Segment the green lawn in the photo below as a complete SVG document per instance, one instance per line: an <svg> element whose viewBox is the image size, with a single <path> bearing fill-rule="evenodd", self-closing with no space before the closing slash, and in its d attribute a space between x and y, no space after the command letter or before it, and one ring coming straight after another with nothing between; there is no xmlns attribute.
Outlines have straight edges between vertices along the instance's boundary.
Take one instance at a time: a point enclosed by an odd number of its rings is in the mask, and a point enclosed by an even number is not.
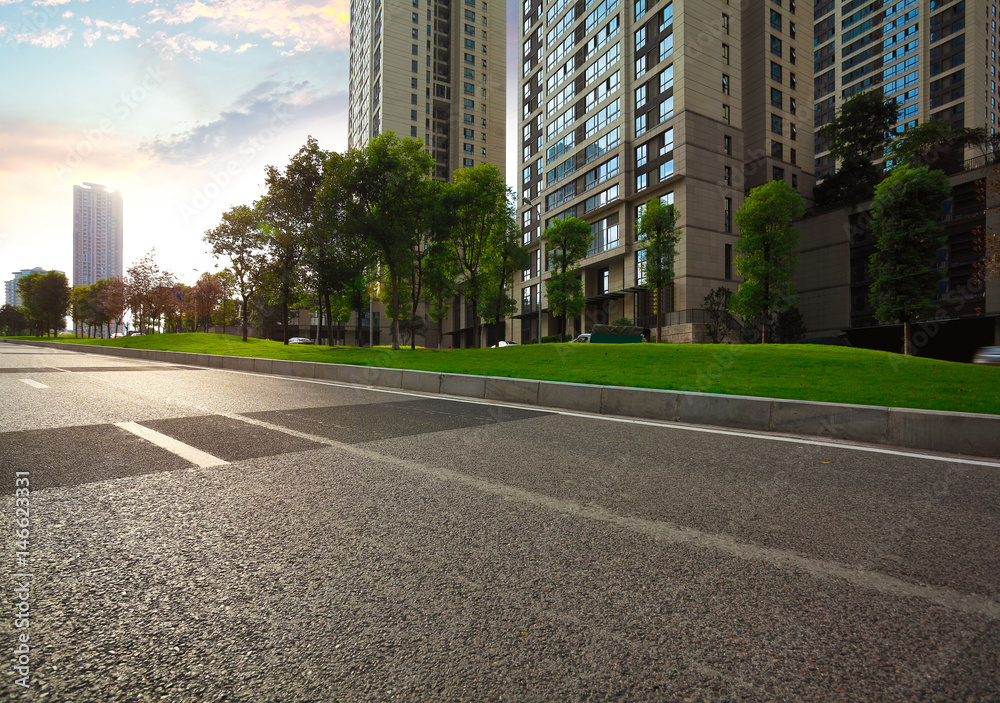
<svg viewBox="0 0 1000 703"><path fill-rule="evenodd" d="M834 402L1000 414L1000 368L931 360L860 349L812 345L634 345L564 344L521 345L498 349L423 350L394 352L389 348L317 347L251 339L246 343L233 336L194 333L157 335L109 340L95 340L60 337L59 341L110 346L402 368L471 374Z"/></svg>

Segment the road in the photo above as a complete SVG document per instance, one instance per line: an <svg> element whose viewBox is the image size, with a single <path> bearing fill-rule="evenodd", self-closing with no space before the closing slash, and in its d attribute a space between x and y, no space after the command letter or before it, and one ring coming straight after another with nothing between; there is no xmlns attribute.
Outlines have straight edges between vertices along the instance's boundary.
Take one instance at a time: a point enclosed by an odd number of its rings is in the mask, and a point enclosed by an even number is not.
<svg viewBox="0 0 1000 703"><path fill-rule="evenodd" d="M5 700L58 701L775 701L983 701L1000 699L1000 463L841 443L570 413L0 344L0 492L6 608L0 624ZM17 479L29 519L18 527Z"/></svg>

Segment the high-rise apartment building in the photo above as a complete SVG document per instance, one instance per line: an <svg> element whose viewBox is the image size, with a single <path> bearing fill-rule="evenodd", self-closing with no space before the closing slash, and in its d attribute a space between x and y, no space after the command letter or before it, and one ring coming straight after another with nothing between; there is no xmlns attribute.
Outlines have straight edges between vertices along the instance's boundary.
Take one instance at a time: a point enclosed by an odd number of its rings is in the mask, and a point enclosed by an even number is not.
<svg viewBox="0 0 1000 703"><path fill-rule="evenodd" d="M73 286L90 285L99 279L123 276L123 209L121 193L93 183L73 186Z"/></svg>
<svg viewBox="0 0 1000 703"><path fill-rule="evenodd" d="M591 222L594 242L581 267L587 309L569 331L589 330L592 324L625 317L642 326L653 326L654 297L644 286L641 243L637 241L637 222L651 197L674 205L680 210L682 235L677 251L674 286L661 294L670 340L697 340L704 321L702 302L707 292L721 285L734 289L733 248L737 235L732 217L748 188L773 179L785 179L809 199L812 191L811 62L809 56L812 9L788 0L753 0L740 4L719 0L524 0L522 10L519 147L522 244L531 251L530 264L514 282L520 305L512 338L525 341L552 333L543 292L549 264L541 234L553 220L573 215Z"/></svg>
<svg viewBox="0 0 1000 703"><path fill-rule="evenodd" d="M997 3L993 0L821 0L816 3L814 64L815 124L816 129L834 118L838 108L850 97L873 88L881 88L886 96L895 98L900 109L896 131L937 118L960 127L987 127L994 135L998 127L997 92ZM826 177L837 169L824 143L817 138L815 164L816 177Z"/></svg>
<svg viewBox="0 0 1000 703"><path fill-rule="evenodd" d="M5 303L17 307L22 306L22 300L17 287L18 280L33 273L47 273L46 269L40 267L36 267L32 269L24 269L13 272L14 278L5 282Z"/></svg>
<svg viewBox="0 0 1000 703"><path fill-rule="evenodd" d="M349 147L360 147L380 132L394 131L399 137L421 139L436 161L436 178L449 179L454 170L484 163L495 164L503 173L505 165L505 82L506 78L505 3L495 0L387 0L351 0Z"/></svg>

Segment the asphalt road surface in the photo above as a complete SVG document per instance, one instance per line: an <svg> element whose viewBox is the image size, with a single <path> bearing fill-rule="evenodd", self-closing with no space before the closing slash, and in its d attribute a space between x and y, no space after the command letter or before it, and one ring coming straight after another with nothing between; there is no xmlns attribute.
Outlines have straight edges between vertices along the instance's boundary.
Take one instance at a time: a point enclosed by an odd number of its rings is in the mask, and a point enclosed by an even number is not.
<svg viewBox="0 0 1000 703"><path fill-rule="evenodd" d="M0 344L0 491L4 601L0 625L5 701L996 701L1000 694L1000 462L578 414Z"/></svg>

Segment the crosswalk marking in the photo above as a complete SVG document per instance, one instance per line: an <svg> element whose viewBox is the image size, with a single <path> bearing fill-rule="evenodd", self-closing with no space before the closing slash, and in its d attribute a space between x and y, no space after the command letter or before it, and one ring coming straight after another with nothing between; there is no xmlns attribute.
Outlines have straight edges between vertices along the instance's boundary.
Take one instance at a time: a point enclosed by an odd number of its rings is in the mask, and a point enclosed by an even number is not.
<svg viewBox="0 0 1000 703"><path fill-rule="evenodd" d="M217 466L228 465L228 462L161 433L133 422L121 422L114 425L136 435L193 463L202 468Z"/></svg>
<svg viewBox="0 0 1000 703"><path fill-rule="evenodd" d="M46 385L32 379L20 379L22 383L24 383L34 388L41 389L51 388Z"/></svg>

